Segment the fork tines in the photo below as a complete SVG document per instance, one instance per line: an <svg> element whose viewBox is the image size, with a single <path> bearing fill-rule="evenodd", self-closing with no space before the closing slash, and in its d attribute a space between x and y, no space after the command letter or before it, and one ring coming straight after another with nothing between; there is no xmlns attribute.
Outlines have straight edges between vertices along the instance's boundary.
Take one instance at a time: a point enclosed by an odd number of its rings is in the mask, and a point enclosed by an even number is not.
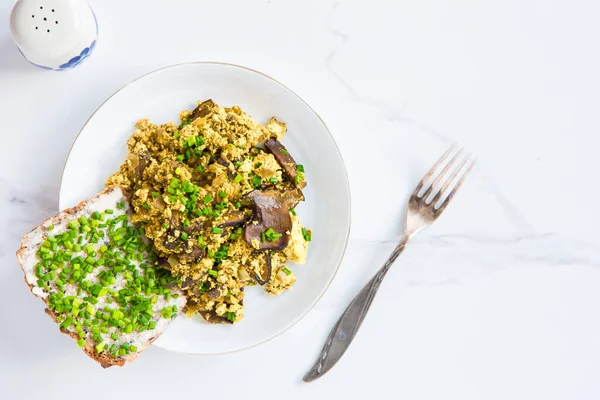
<svg viewBox="0 0 600 400"><path fill-rule="evenodd" d="M427 173L415 190L413 194L422 199L428 204L433 204L437 210L445 208L456 192L463 183L465 178L476 163L475 159L455 142L441 157Z"/></svg>

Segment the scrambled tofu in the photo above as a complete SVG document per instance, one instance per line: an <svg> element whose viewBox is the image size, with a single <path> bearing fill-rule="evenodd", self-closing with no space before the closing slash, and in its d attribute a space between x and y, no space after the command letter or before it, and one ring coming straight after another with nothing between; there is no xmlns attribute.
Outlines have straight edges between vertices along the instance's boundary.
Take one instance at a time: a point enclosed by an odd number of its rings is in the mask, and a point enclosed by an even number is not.
<svg viewBox="0 0 600 400"><path fill-rule="evenodd" d="M142 227L160 258L158 266L171 271L188 297L187 316L199 313L210 322L238 322L244 315L244 287L262 284L267 294L278 295L290 288L297 279L285 265L289 261L305 263L310 232L303 227L293 208L304 198L300 189L304 187L304 167L296 164L282 145L272 151L256 147L267 141L279 141L285 134L287 125L273 118L265 125L260 125L238 107L224 108L209 100L199 104L193 111L185 110L180 113L181 124L156 125L146 118L137 122L137 129L127 142L129 155L118 171L107 180L106 185L120 185L127 193L134 211L132 221ZM284 169L278 160L286 159Z"/></svg>

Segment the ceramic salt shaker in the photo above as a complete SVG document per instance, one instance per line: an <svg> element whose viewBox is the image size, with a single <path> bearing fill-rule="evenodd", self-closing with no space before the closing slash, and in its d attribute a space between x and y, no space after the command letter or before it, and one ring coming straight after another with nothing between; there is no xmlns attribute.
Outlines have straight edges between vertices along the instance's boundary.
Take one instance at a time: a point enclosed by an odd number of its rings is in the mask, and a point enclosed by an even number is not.
<svg viewBox="0 0 600 400"><path fill-rule="evenodd" d="M42 68L60 71L72 68L79 64L90 55L96 43L98 31L95 15L87 3L83 0L18 0L12 11L10 23L11 36L25 58L34 65Z"/></svg>

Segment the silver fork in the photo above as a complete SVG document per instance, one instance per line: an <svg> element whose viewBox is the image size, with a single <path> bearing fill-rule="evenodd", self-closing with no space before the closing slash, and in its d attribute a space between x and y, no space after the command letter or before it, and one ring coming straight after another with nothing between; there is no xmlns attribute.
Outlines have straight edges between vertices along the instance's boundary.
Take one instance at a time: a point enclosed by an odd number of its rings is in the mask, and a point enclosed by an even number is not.
<svg viewBox="0 0 600 400"><path fill-rule="evenodd" d="M329 335L316 363L302 379L306 382L311 382L322 376L331 369L342 356L352 341L361 325L383 279L393 263L404 249L408 241L417 233L432 224L442 213L456 193L473 167L476 161L471 159L470 155L464 156L463 148L457 151L457 144L453 144L427 173L414 190L407 204L404 231L401 239L383 266L376 274L360 291L355 297L338 320ZM434 175L443 165L443 168L424 193L420 194Z"/></svg>

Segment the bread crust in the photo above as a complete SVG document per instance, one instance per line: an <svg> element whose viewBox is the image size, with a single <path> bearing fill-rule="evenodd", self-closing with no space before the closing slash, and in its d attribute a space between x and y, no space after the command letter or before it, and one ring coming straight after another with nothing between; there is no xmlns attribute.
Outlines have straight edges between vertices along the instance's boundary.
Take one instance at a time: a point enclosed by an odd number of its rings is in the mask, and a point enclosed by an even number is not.
<svg viewBox="0 0 600 400"><path fill-rule="evenodd" d="M56 226L69 220L85 209L86 206L104 196L118 190L124 196L122 189L118 186L111 186L89 199L82 201L76 206L65 210L53 217L48 219L33 229L23 237L20 248L17 250L16 255L24 275L24 280L29 289L35 296L40 298L48 306L48 295L34 290L35 286L28 281L27 277L26 262L27 258L32 256L32 251L35 252L48 236L48 226L52 225ZM162 332L158 332L139 345L136 353L132 352L128 355L115 357L108 352L97 353L94 343L86 342L82 349L88 356L97 362L104 368L115 366L123 366L126 362L130 362L134 360L158 338ZM77 341L79 338L76 332L69 331L65 329L59 328L62 333L67 335ZM44 312L51 317L54 322L58 324L58 315L47 307Z"/></svg>

